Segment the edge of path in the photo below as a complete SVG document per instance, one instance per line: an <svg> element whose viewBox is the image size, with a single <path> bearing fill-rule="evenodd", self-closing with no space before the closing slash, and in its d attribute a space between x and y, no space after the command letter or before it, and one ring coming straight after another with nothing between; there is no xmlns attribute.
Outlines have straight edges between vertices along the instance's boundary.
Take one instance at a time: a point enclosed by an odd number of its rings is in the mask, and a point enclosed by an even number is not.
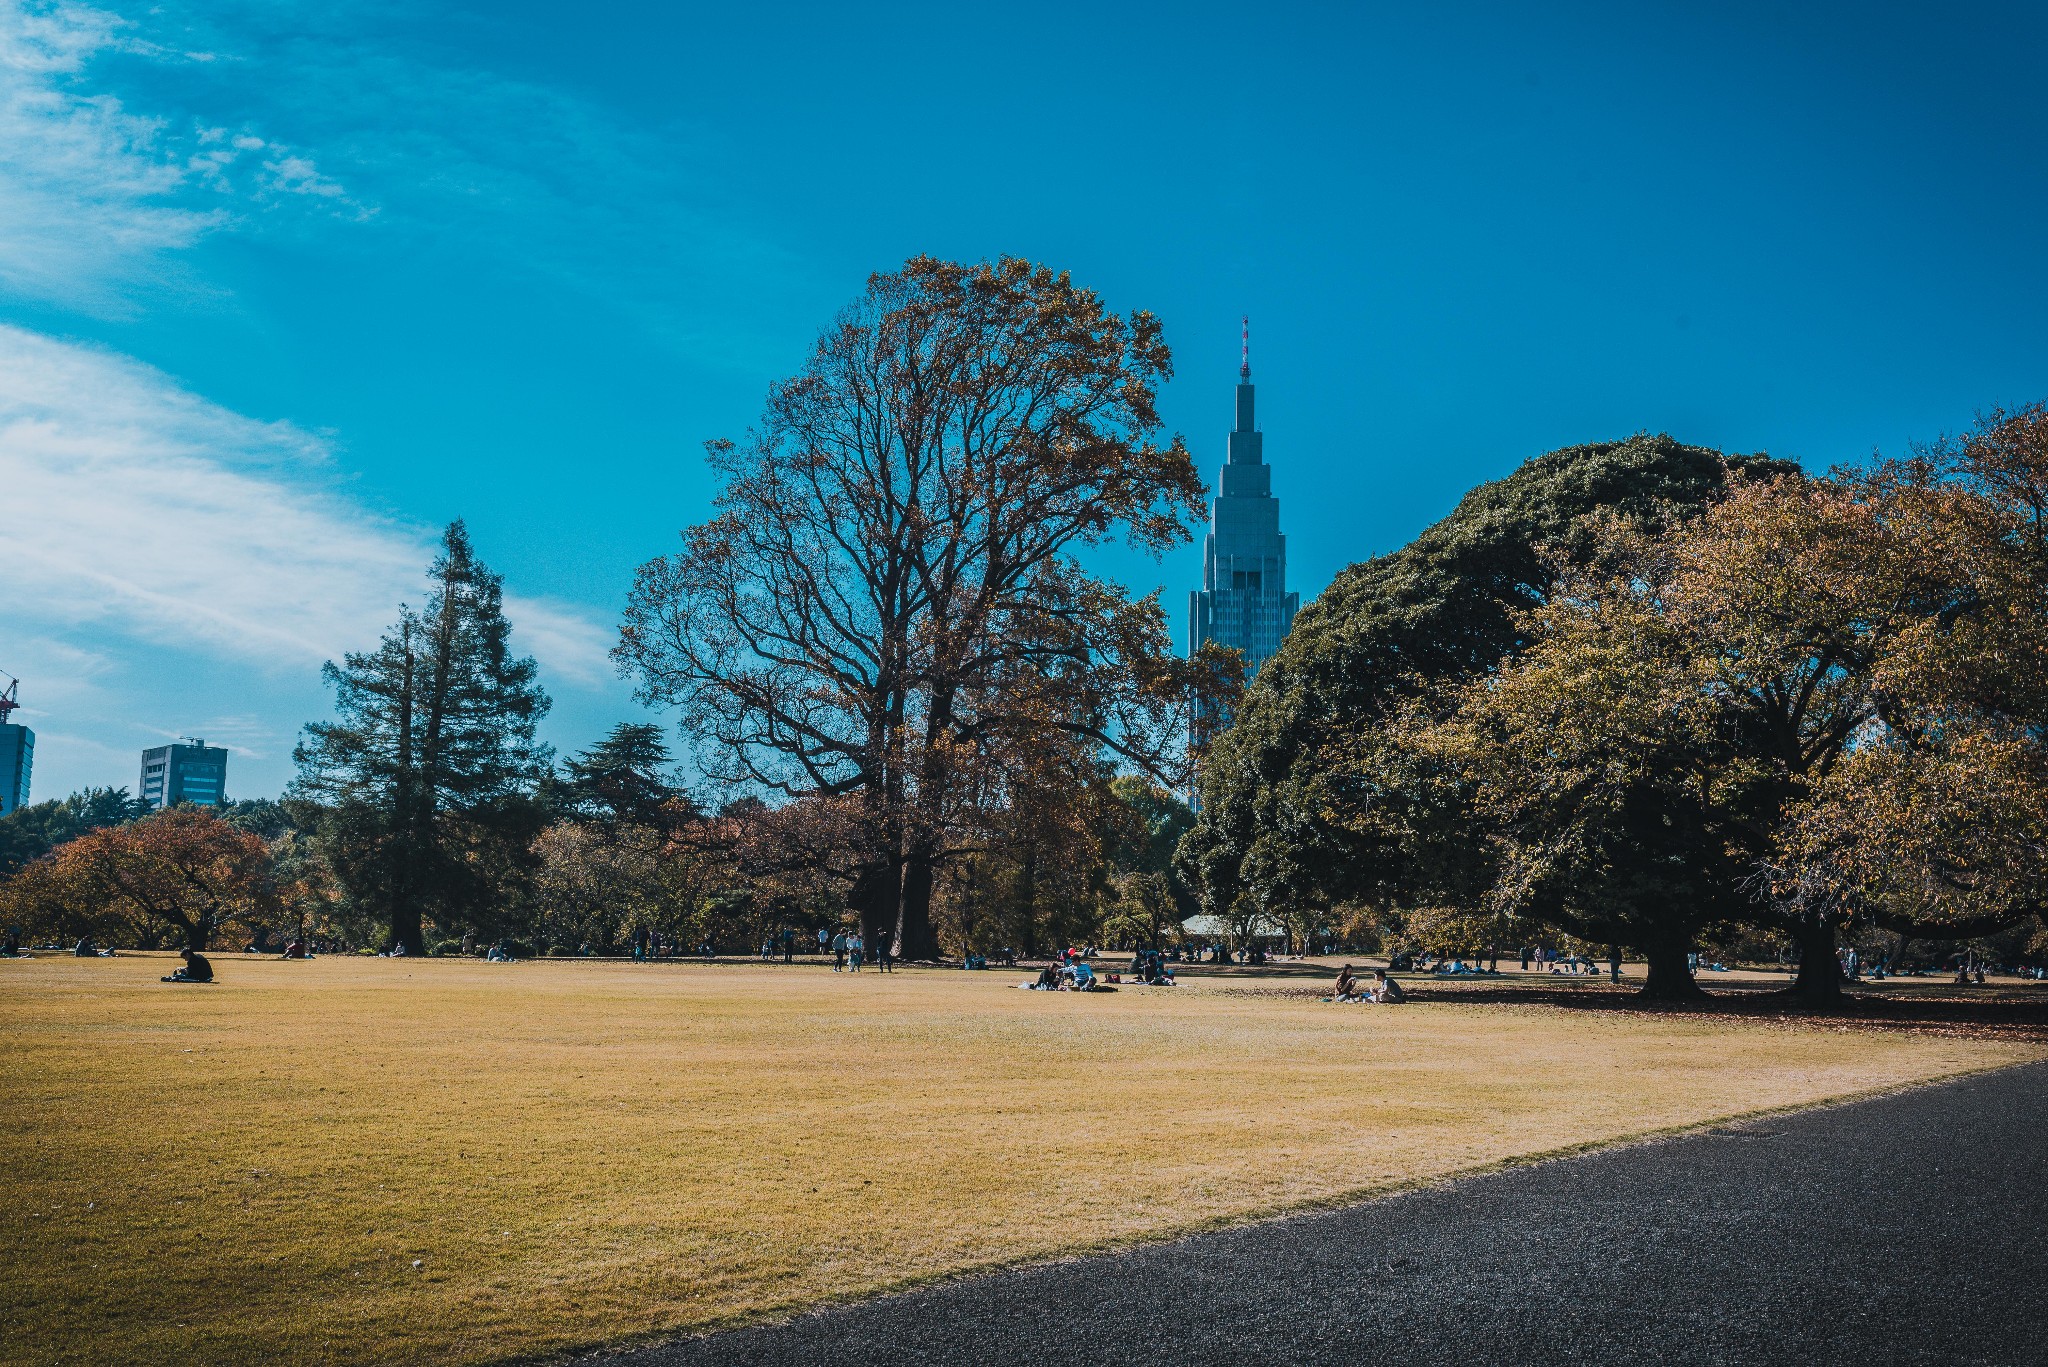
<svg viewBox="0 0 2048 1367"><path fill-rule="evenodd" d="M1878 1085L1815 1100L1764 1107L1519 1154L1430 1176L1383 1182L1289 1202L1255 1214L1218 1215L1147 1234L1127 1234L1076 1245L1053 1254L1022 1254L944 1271L911 1275L856 1292L768 1306L723 1316L688 1329L647 1330L544 1352L486 1360L490 1367L559 1367L563 1364L601 1364L611 1358L740 1330L772 1326L936 1288L1176 1243L1226 1230L1237 1230L1396 1199L1420 1191L1444 1188L1503 1172L1566 1161L1594 1153L1656 1145L1726 1127L1745 1125L1775 1117L1844 1108L1906 1093L1952 1085L1993 1073L2048 1063L2048 1047L2037 1047L2030 1057L1968 1067L1932 1078Z"/></svg>

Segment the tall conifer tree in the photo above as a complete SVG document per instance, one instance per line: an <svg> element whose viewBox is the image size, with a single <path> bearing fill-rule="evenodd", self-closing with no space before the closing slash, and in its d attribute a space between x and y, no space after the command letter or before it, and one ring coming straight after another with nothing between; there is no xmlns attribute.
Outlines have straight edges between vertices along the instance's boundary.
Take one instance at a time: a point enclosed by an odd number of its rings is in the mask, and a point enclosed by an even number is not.
<svg viewBox="0 0 2048 1367"><path fill-rule="evenodd" d="M536 681L536 662L512 655L499 578L476 560L463 523L451 523L430 573L433 589L423 610L406 608L375 651L327 663L322 674L335 691L337 720L310 724L294 756L300 770L293 791L332 808L326 840L337 876L352 900L388 926L385 946L423 953L423 923L430 919L445 929L492 924L502 903L502 872L524 860L540 814L530 794L551 765L551 752L535 740L535 727L551 703Z"/></svg>
<svg viewBox="0 0 2048 1367"><path fill-rule="evenodd" d="M695 812L683 790L671 781L672 760L660 726L643 723L619 723L602 742L564 761L565 777L557 783L556 800L575 820L605 827L633 825L664 829L691 818Z"/></svg>

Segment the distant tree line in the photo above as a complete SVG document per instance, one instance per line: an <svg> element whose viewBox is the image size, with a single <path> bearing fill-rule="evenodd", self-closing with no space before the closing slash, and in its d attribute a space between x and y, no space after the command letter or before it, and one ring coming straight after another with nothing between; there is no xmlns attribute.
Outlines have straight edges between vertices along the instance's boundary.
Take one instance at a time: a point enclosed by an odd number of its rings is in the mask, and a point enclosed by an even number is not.
<svg viewBox="0 0 2048 1367"><path fill-rule="evenodd" d="M32 943L94 942L104 946L280 949L293 939L326 951L481 952L502 940L517 954L623 954L660 944L688 953L707 943L720 953L749 952L788 933L799 953L819 928L852 929L837 825L820 809L742 800L707 814L674 781L660 727L633 722L567 762L525 794L531 841L520 847L501 828L490 841L458 829L459 851L496 858L450 881L456 896L400 909L361 855L363 815L301 797L152 812L120 790L93 790L0 817L0 924ZM1168 873L1175 842L1192 818L1173 795L1127 775L1101 788L1100 832L1044 852L982 853L949 884L939 923L948 954L1010 946L1025 954L1080 941L1124 947L1165 944L1194 903ZM492 890L487 898L468 900L479 882Z"/></svg>
<svg viewBox="0 0 2048 1367"><path fill-rule="evenodd" d="M152 812L117 788L29 806L0 820L0 921L33 940L153 947L281 947L293 939L324 949L436 954L506 942L514 953L618 954L659 945L730 952L861 925L863 881L874 878L871 809L843 794L730 795L713 811L685 790L659 725L630 722L561 764L534 734L549 705L532 661L513 654L498 578L479 561L460 522L446 532L423 609L406 609L376 648L327 667L336 715L308 726L296 756L300 774L283 799ZM1029 816L980 806L974 841L945 853L928 910L934 944L952 955L1010 945L1022 952L1079 941L1156 945L1193 902L1171 879L1171 853L1191 817L1159 784L1066 754L1051 777L1039 776Z"/></svg>

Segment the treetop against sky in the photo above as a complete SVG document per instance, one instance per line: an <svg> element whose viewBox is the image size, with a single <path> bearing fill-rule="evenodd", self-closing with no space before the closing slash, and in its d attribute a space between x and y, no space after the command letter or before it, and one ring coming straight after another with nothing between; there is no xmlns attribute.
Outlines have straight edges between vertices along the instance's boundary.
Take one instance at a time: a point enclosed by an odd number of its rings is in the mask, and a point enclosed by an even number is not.
<svg viewBox="0 0 2048 1367"><path fill-rule="evenodd" d="M923 251L968 262L1010 253L1067 270L1116 310L1157 313L1176 360L1160 409L1210 479L1222 456L1240 316L1249 314L1275 493L1287 501L1293 574L1308 596L1344 564L1403 544L1472 486L1543 450L1642 431L1824 467L1965 427L1976 409L2041 397L2041 124L2030 76L2045 20L2018 7L1923 15L1756 7L1312 7L1288 14L1141 9L681 11L668 6L112 4L0 2L0 550L9 565L0 650L38 735L36 796L133 779L139 749L185 733L229 746L234 796L276 793L299 725L326 712L320 661L372 646L402 599L418 603L438 528L464 517L556 704L542 734L568 751L641 714L605 657L636 567L706 516L715 484L700 442L741 435L868 275ZM1094 567L1141 590L1195 585L1200 553L1188 545L1159 558L1106 549Z"/></svg>

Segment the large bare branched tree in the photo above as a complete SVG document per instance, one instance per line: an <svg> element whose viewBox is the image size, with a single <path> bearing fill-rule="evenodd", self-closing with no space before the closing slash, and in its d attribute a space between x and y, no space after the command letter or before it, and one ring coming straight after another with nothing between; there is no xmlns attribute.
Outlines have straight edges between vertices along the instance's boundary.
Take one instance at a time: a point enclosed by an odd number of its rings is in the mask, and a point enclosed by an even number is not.
<svg viewBox="0 0 2048 1367"><path fill-rule="evenodd" d="M1157 385L1171 374L1169 351L1151 314L1116 315L1065 275L1015 259L967 266L919 256L870 285L821 338L800 374L772 389L761 424L742 442L711 442L710 459L724 482L716 518L684 532L684 550L641 567L615 654L650 703L674 705L709 777L788 798L853 799L859 814L860 871L852 896L866 930L892 933L905 956L932 956L931 889L972 794L1001 794L978 768L1028 754L1033 734L1084 739L1118 761L1167 776L1183 761L1190 692L1230 679L1228 662L1176 660L1159 604L1085 573L1077 553L1116 538L1155 554L1189 537L1204 489L1181 439L1158 442Z"/></svg>

